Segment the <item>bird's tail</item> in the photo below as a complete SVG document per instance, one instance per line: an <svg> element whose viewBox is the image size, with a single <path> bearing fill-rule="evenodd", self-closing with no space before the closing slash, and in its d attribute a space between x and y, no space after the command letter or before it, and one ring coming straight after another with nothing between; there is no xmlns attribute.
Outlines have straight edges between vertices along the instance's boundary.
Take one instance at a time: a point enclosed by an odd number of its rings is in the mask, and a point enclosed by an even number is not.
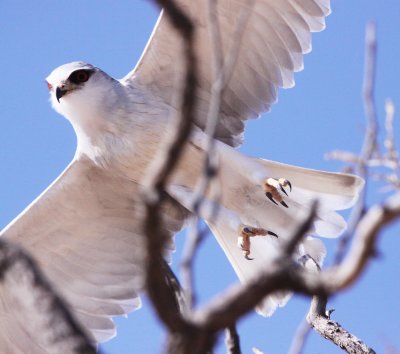
<svg viewBox="0 0 400 354"><path fill-rule="evenodd" d="M312 229L296 251L298 257L308 254L321 265L325 254L325 247L321 240L313 236L337 237L345 230L346 222L336 211L352 207L364 183L362 179L352 175L319 171L287 165L271 161L247 157L228 147L218 150L220 169L219 175L222 192L219 210L216 216L210 199L205 200L200 211L201 216L205 219L241 281L246 283L259 272L277 251L281 242L291 236L297 226L307 217L314 200L318 200L318 211ZM286 188L288 196L281 192L284 203L289 207L280 204L276 205L266 197L261 182L267 178L284 178L290 181L293 190ZM240 229L244 226L263 228L279 236L270 235L251 237L250 260L246 259L238 244ZM277 307L285 305L291 295L287 293L269 295L258 308L258 312L266 316L271 315ZM190 191L184 187L173 186L172 195L189 209L192 204Z"/></svg>

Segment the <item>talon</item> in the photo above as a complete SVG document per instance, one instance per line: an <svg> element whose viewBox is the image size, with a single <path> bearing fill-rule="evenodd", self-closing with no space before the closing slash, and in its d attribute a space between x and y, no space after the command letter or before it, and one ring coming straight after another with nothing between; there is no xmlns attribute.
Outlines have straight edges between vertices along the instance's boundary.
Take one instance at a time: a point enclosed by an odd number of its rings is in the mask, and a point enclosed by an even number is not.
<svg viewBox="0 0 400 354"><path fill-rule="evenodd" d="M241 249L243 252L244 258L251 260L250 256L249 258L250 252L250 236L248 236L249 232L251 235L251 231L250 228L246 227L245 226L242 230L241 235L238 239L238 244Z"/></svg>
<svg viewBox="0 0 400 354"><path fill-rule="evenodd" d="M285 207L285 208L289 208L287 204L283 201L282 201L279 203Z"/></svg>
<svg viewBox="0 0 400 354"><path fill-rule="evenodd" d="M284 186L284 187L289 186L290 193L292 190L292 185L290 181L285 179L282 179L282 177L279 181L280 184Z"/></svg>
<svg viewBox="0 0 400 354"><path fill-rule="evenodd" d="M271 231L267 231L267 234L270 235L274 236L274 237L278 238L278 235Z"/></svg>
<svg viewBox="0 0 400 354"><path fill-rule="evenodd" d="M265 193L265 194L274 204L278 205L277 203L273 198L272 193L268 192Z"/></svg>
<svg viewBox="0 0 400 354"><path fill-rule="evenodd" d="M239 233L240 233L240 237L244 238L243 242L244 242L250 237L259 236L263 236L267 235L268 231L262 228L259 228L247 226L242 226Z"/></svg>
<svg viewBox="0 0 400 354"><path fill-rule="evenodd" d="M252 260L255 258L250 258L249 256L251 252L251 237L259 236L263 236L270 235L278 238L278 235L271 231L261 228L246 226L241 226L239 230L238 243L237 243L239 247L243 252L244 258L248 260Z"/></svg>
<svg viewBox="0 0 400 354"><path fill-rule="evenodd" d="M282 186L281 184L280 186L280 190L287 196L288 196L287 192L285 190Z"/></svg>
<svg viewBox="0 0 400 354"><path fill-rule="evenodd" d="M278 181L280 185L284 187L289 186L290 192L292 191L292 186L290 181L286 179L282 178L281 177Z"/></svg>
<svg viewBox="0 0 400 354"><path fill-rule="evenodd" d="M278 205L278 203L287 208L288 208L288 205L282 199L283 194L289 197L288 193L284 187L288 186L291 193L292 189L292 185L290 181L284 178L275 179L273 178L269 178L264 181L264 182L263 186L265 194L274 204Z"/></svg>

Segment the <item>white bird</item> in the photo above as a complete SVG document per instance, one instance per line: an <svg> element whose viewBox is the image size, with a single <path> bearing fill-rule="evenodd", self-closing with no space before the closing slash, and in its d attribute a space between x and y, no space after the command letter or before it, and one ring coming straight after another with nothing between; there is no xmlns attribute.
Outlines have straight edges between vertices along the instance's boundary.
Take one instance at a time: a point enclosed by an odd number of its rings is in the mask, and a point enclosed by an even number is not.
<svg viewBox="0 0 400 354"><path fill-rule="evenodd" d="M112 316L127 314L140 306L139 293L143 288L143 255L144 239L142 224L144 216L139 193L147 167L157 153L175 110L176 78L181 76L183 68L182 41L162 12L142 57L134 70L121 80L115 80L97 67L81 62L75 62L58 67L47 78L53 108L70 121L77 135L77 150L72 162L53 183L1 232L1 236L16 242L32 254L46 275L67 301L76 317L98 343L109 339L116 334ZM200 214L206 220L242 282L250 280L307 214L313 199L319 199L319 207L314 227L298 249L297 255L309 254L321 264L325 254L325 248L320 240L311 236L337 237L344 229L347 223L334 211L352 207L363 184L363 180L351 175L317 171L244 156L233 148L241 144L246 120L260 115L276 101L277 88L294 86L293 73L303 69L303 55L311 50L311 33L325 28L325 17L330 13L329 0L256 0L242 38L235 68L223 95L216 134L216 153L219 163L218 180L221 184L220 212L216 220L210 220L210 196L206 195ZM178 4L188 13L196 26L196 51L199 62L198 102L196 126L177 169L169 181L167 192L169 198L163 206L164 225L171 235L180 230L191 213L194 188L201 175L206 136L204 131L211 92L212 74L212 52L206 1L178 0ZM4 290L0 288L0 348L7 353L46 353L46 344L37 339L34 329L14 318ZM232 46L238 16L248 3L244 0L218 0L218 15L224 53ZM277 294L266 298L257 310L267 316L288 301L288 294Z"/></svg>

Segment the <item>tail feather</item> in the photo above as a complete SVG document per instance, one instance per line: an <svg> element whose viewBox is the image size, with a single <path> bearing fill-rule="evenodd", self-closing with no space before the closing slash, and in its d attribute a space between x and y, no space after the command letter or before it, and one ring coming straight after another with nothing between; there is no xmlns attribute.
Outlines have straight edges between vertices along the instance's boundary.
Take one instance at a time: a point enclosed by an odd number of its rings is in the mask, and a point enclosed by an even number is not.
<svg viewBox="0 0 400 354"><path fill-rule="evenodd" d="M242 222L251 226L263 227L278 234L280 238L266 237L255 237L252 241L251 256L255 260L249 261L245 259L236 244L237 236L237 230L229 229L225 220L221 218L209 225L211 229L235 270L240 280L245 283L252 279L265 264L276 252L282 241L290 237L301 220L305 219L314 200L318 200L319 204L316 217L310 235L314 235L326 237L337 237L346 229L346 221L335 211L351 207L356 201L359 193L364 183L362 179L352 175L311 170L260 159L253 159L252 168L259 168L258 175L266 174L273 178L285 178L291 181L293 188L289 196L282 196L289 208L275 205L265 198L259 186L254 186L254 182L249 179L242 169L240 173L222 158L221 165L223 176L224 195L222 202L225 208L232 210L239 215ZM307 254L321 265L326 253L325 247L321 240L308 236L301 243L297 252L297 257ZM266 297L257 309L257 313L267 316L271 315L277 307L284 306L290 298L290 293L282 292ZM225 182L228 175L230 180L241 187L242 195L238 195L238 189L229 189Z"/></svg>
<svg viewBox="0 0 400 354"><path fill-rule="evenodd" d="M209 223L210 228L235 271L240 281L245 284L253 279L258 275L260 270L264 269L267 262L277 253L278 242L273 236L261 237L257 237L252 240L252 249L251 253L252 261L245 259L241 250L237 244L237 239L238 235L237 230L233 229L219 219L213 223ZM282 292L278 294L274 294L263 299L262 303L257 306L257 312L264 316L268 316L272 315L276 308L286 305L290 297L290 293Z"/></svg>
<svg viewBox="0 0 400 354"><path fill-rule="evenodd" d="M337 237L344 231L347 222L335 211L351 207L355 202L364 183L362 179L352 175L311 170L270 161L246 157L234 150L220 144L217 149L220 165L219 177L221 182L222 192L219 212L216 218L212 215L211 200L205 199L199 214L205 219L241 281L246 283L255 278L277 252L282 242L292 235L295 229L307 216L314 199L319 201L317 213L312 229L296 250L297 258L308 255L321 265L325 256L326 251L322 241L310 236ZM264 180L270 177L278 179L282 178L289 179L294 189L286 196L282 196L288 208L274 204L266 198L261 186ZM278 238L271 236L255 237L251 238L251 261L244 258L242 251L237 245L240 225L264 228L278 234ZM291 294L286 291L267 296L257 308L257 312L265 316L270 316L277 308L286 304ZM175 185L169 191L172 196L191 211L193 195L189 188Z"/></svg>
<svg viewBox="0 0 400 354"><path fill-rule="evenodd" d="M341 173L328 172L294 166L263 159L256 159L256 161L269 171L272 178L279 178L283 177L291 181L294 187L293 190L292 198L302 200L312 200L317 198L321 206L331 210L343 210L352 207L357 199L360 191L364 185L363 179L357 176Z"/></svg>

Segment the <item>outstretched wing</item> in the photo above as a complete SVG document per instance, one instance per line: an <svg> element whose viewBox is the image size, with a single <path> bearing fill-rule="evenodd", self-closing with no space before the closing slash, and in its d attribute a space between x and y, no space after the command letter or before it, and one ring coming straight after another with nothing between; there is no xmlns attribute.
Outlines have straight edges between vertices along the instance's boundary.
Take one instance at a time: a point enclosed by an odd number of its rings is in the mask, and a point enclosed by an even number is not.
<svg viewBox="0 0 400 354"><path fill-rule="evenodd" d="M11 240L25 248L36 260L45 274L70 305L74 314L91 333L96 341L104 341L114 336L116 331L111 316L125 314L139 307L138 291L142 290L143 278L142 266L145 250L142 228L144 217L140 199L138 185L112 171L97 166L89 159L83 158L72 162L56 181L7 227L2 231L1 236ZM0 348L13 348L12 353L39 353L33 349L40 346L34 335L21 326L13 317L8 305L0 294ZM164 224L171 234L181 228L185 212L174 205L165 205ZM22 341L17 333L27 339ZM26 347L26 343L31 343L31 348Z"/></svg>
<svg viewBox="0 0 400 354"><path fill-rule="evenodd" d="M234 42L240 41L239 50L236 59L236 66L224 92L220 110L220 119L217 131L217 138L233 146L239 145L242 141L245 120L258 116L264 111L268 111L277 98L277 89L281 87L288 88L294 85L293 73L303 69L303 55L311 50L311 32L321 31L325 26L325 18L330 12L330 0L256 0L243 29L238 29L242 36L237 35L237 24L241 22L242 11L246 11L253 1L233 0L218 0L218 19L222 40L222 50L225 60ZM182 40L162 12L144 52L135 69L121 81L127 84L138 85L151 91L170 105L174 105L174 96L177 80L181 75L184 67L183 60ZM196 37L195 47L199 62L198 112L196 124L204 130L210 97L211 87L213 81L212 68L213 62L212 41L208 17L207 1L187 0L176 1L191 18L196 26Z"/></svg>

